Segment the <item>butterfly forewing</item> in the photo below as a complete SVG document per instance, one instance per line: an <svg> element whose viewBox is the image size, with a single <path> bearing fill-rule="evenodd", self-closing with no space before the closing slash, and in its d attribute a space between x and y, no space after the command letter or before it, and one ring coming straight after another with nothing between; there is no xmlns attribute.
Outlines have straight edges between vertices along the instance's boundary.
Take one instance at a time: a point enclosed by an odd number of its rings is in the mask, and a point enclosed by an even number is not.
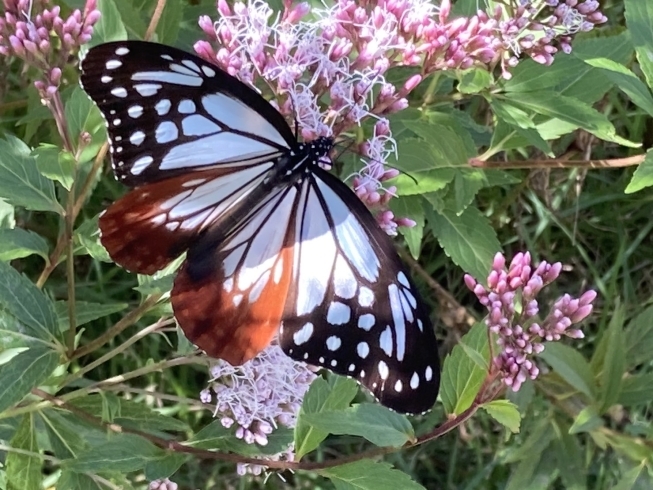
<svg viewBox="0 0 653 490"><path fill-rule="evenodd" d="M237 166L272 161L286 152L295 142L292 132L281 115L255 91L197 56L160 44L135 41L125 41L104 44L91 48L82 62L81 84L100 109L107 123L114 171L118 179L127 185L133 186L170 177L211 166Z"/></svg>
<svg viewBox="0 0 653 490"><path fill-rule="evenodd" d="M436 341L432 325L415 288L406 274L389 238L378 227L362 203L350 199L351 191L336 178L317 168L303 187L295 233L294 262L294 278L287 298L280 335L280 343L285 352L295 359L327 368L337 373L355 378L370 390L384 405L404 413L421 413L431 408L437 396L439 384L439 365Z"/></svg>

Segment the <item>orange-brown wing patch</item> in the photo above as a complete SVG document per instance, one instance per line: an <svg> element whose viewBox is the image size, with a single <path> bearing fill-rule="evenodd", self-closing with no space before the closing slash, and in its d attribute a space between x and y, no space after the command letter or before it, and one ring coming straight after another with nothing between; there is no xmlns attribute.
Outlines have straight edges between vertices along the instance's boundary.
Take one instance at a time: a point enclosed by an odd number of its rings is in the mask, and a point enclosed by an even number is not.
<svg viewBox="0 0 653 490"><path fill-rule="evenodd" d="M130 271L145 274L151 274L163 268L187 249L195 237L237 202L236 197L247 193L255 185L265 169L227 167L194 172L138 187L111 205L100 218L101 241L114 261ZM238 179L241 174L248 178Z"/></svg>
<svg viewBox="0 0 653 490"><path fill-rule="evenodd" d="M286 298L292 277L293 247L286 247L271 262L270 268L256 267L256 275L248 286L241 289L238 274L225 278L224 266L219 262L218 269L210 272L205 269L199 275L193 272L193 266L186 261L177 275L171 295L172 306L178 322L188 339L212 357L224 359L233 365L242 364L255 356L269 344L279 328Z"/></svg>

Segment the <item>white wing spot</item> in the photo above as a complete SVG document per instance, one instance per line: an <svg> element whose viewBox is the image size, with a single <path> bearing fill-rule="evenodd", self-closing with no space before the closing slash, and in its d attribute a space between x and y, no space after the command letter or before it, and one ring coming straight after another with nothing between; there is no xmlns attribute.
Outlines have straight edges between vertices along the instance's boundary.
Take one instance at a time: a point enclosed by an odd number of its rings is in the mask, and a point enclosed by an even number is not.
<svg viewBox="0 0 653 490"><path fill-rule="evenodd" d="M320 364L323 364L325 361L324 357L320 357L318 360Z"/></svg>
<svg viewBox="0 0 653 490"><path fill-rule="evenodd" d="M431 381L433 375L433 371L431 367L429 366L428 366L425 371L425 377L426 381Z"/></svg>
<svg viewBox="0 0 653 490"><path fill-rule="evenodd" d="M307 322L300 330L296 331L293 335L293 339L296 345L301 345L308 341L312 335L314 330L313 323Z"/></svg>
<svg viewBox="0 0 653 490"><path fill-rule="evenodd" d="M163 99L158 102L154 105L156 112L157 110L157 114L161 116L166 115L169 111L171 107L171 101L167 99Z"/></svg>
<svg viewBox="0 0 653 490"><path fill-rule="evenodd" d="M143 107L139 105L133 105L135 106L130 106L127 111L129 116L132 118L136 118L140 117L143 113Z"/></svg>
<svg viewBox="0 0 653 490"><path fill-rule="evenodd" d="M119 68L121 65L122 67L122 62L118 60L110 60L106 62L105 66L107 70L111 70Z"/></svg>
<svg viewBox="0 0 653 490"><path fill-rule="evenodd" d="M207 66L203 65L201 68L204 74L209 77L214 77L216 74L215 70Z"/></svg>
<svg viewBox="0 0 653 490"><path fill-rule="evenodd" d="M309 356L308 353L305 353L303 357L304 359L308 359Z"/></svg>
<svg viewBox="0 0 653 490"><path fill-rule="evenodd" d="M408 301L413 309L417 308L417 303L416 299L410 290L404 288L403 292Z"/></svg>
<svg viewBox="0 0 653 490"><path fill-rule="evenodd" d="M423 333L423 321L422 323L421 319L417 319L417 325L421 333L422 331Z"/></svg>
<svg viewBox="0 0 653 490"><path fill-rule="evenodd" d="M414 373L411 378L410 383L410 387L413 389L417 389L419 385L419 376L416 371Z"/></svg>
<svg viewBox="0 0 653 490"><path fill-rule="evenodd" d="M353 363L349 365L348 370L349 372L353 372L355 369L355 363L354 365Z"/></svg>
<svg viewBox="0 0 653 490"><path fill-rule="evenodd" d="M379 361L378 365L378 369L379 375L382 380L386 380L388 378L389 374L389 370L387 364L383 361Z"/></svg>
<svg viewBox="0 0 653 490"><path fill-rule="evenodd" d="M194 71L199 73L200 69L198 65L193 61L188 59L183 59L182 62L182 64L191 69Z"/></svg>
<svg viewBox="0 0 653 490"><path fill-rule="evenodd" d="M340 348L340 347L342 343L340 337L333 335L335 336L330 336L326 341L326 345L327 349L331 351L335 351Z"/></svg>
<svg viewBox="0 0 653 490"><path fill-rule="evenodd" d="M388 289L389 297L397 345L397 351L396 356L399 361L403 361L405 353L406 339L405 316L402 308L399 287L395 284L389 284Z"/></svg>
<svg viewBox="0 0 653 490"><path fill-rule="evenodd" d="M333 276L334 278L334 291L336 295L344 299L350 299L354 297L357 289L358 283L351 269L342 256L338 255L336 262Z"/></svg>
<svg viewBox="0 0 653 490"><path fill-rule="evenodd" d="M390 326L386 326L386 328L380 336L379 342L381 349L385 352L388 357L392 356L393 346L392 332Z"/></svg>
<svg viewBox="0 0 653 490"><path fill-rule="evenodd" d="M360 288L358 299L360 306L365 307L371 307L374 302L374 294L372 290L364 286Z"/></svg>
<svg viewBox="0 0 653 490"><path fill-rule="evenodd" d="M101 77L101 82L106 84L111 82L113 79L113 77L105 75Z"/></svg>
<svg viewBox="0 0 653 490"><path fill-rule="evenodd" d="M124 98L128 96L127 90L123 87L117 87L111 90L111 94L115 96L120 98Z"/></svg>
<svg viewBox="0 0 653 490"><path fill-rule="evenodd" d="M134 85L134 88L141 96L146 97L154 95L158 92L158 90L162 88L162 85L158 84L150 83L143 83Z"/></svg>
<svg viewBox="0 0 653 490"><path fill-rule="evenodd" d="M138 146L139 145L144 141L145 137L145 133L142 131L136 131L130 135L130 142L134 145Z"/></svg>
<svg viewBox="0 0 653 490"><path fill-rule="evenodd" d="M260 297L268 282L270 277L270 271L268 270L259 278L252 288L250 293L249 298L250 303L256 302Z"/></svg>
<svg viewBox="0 0 653 490"><path fill-rule="evenodd" d="M196 112L196 106L194 102L189 99L185 99L179 102L178 109L179 113L184 114L191 114Z"/></svg>
<svg viewBox="0 0 653 490"><path fill-rule="evenodd" d="M165 54L160 56L162 57L161 58L168 61L172 61L173 60L172 56Z"/></svg>
<svg viewBox="0 0 653 490"><path fill-rule="evenodd" d="M233 277L230 277L224 281L223 284L223 288L226 293L231 293L231 292L233 289L234 284L234 280Z"/></svg>
<svg viewBox="0 0 653 490"><path fill-rule="evenodd" d="M370 351L369 346L366 342L360 342L357 346L357 352L359 356L363 359L364 359L368 356Z"/></svg>
<svg viewBox="0 0 653 490"><path fill-rule="evenodd" d="M115 126L119 126L121 123L122 122L120 118L117 118L113 120L112 123Z"/></svg>
<svg viewBox="0 0 653 490"><path fill-rule="evenodd" d="M397 274L397 278L398 280L404 287L409 288L410 288L410 284L406 276L403 271L401 271Z"/></svg>
<svg viewBox="0 0 653 490"><path fill-rule="evenodd" d="M170 231L174 231L179 228L180 225L179 222L169 222L165 224L165 228Z"/></svg>
<svg viewBox="0 0 653 490"><path fill-rule="evenodd" d="M179 131L177 127L173 122L169 121L164 121L155 129L155 136L157 143L164 144L173 141L177 139L179 135Z"/></svg>
<svg viewBox="0 0 653 490"><path fill-rule="evenodd" d="M123 151L123 147L121 146L119 146L115 148L115 152L117 153L121 153Z"/></svg>
<svg viewBox="0 0 653 490"><path fill-rule="evenodd" d="M158 225L163 224L166 220L166 214L160 214L155 216L150 220L153 224Z"/></svg>
<svg viewBox="0 0 653 490"><path fill-rule="evenodd" d="M119 56L123 56L129 53L129 49L125 47L120 47L115 50L115 54Z"/></svg>
<svg viewBox="0 0 653 490"><path fill-rule="evenodd" d="M334 359L330 361L332 362L330 363L332 367L336 367L337 365L337 360Z"/></svg>
<svg viewBox="0 0 653 490"><path fill-rule="evenodd" d="M364 314L359 317L358 322L358 328L360 328L366 331L370 331L373 326L374 326L375 322L375 318L373 314Z"/></svg>
<svg viewBox="0 0 653 490"><path fill-rule="evenodd" d="M238 294L233 296L233 302L234 306L238 307L241 302L242 302L243 296L242 294Z"/></svg>
<svg viewBox="0 0 653 490"><path fill-rule="evenodd" d="M283 270L283 260L284 259L280 258L275 266L273 279L275 283L275 284L279 284L280 281L282 276Z"/></svg>
<svg viewBox="0 0 653 490"><path fill-rule="evenodd" d="M197 73L193 70L190 69L185 66L174 63L170 63L170 68L175 72L180 74L199 78ZM199 86L200 84L188 82L183 82L183 84L191 85L195 85ZM196 69L198 67L195 65Z"/></svg>
<svg viewBox="0 0 653 490"><path fill-rule="evenodd" d="M402 381L401 380L397 380L397 381L395 384L394 388L397 393L399 393L402 391L403 387Z"/></svg>
<svg viewBox="0 0 653 490"><path fill-rule="evenodd" d="M130 172L134 175L139 175L155 160L150 156L145 156L136 160L133 165Z"/></svg>
<svg viewBox="0 0 653 490"><path fill-rule="evenodd" d="M329 307L327 314L327 322L334 325L341 325L345 324L350 321L351 315L351 308L343 303L336 302L332 302Z"/></svg>

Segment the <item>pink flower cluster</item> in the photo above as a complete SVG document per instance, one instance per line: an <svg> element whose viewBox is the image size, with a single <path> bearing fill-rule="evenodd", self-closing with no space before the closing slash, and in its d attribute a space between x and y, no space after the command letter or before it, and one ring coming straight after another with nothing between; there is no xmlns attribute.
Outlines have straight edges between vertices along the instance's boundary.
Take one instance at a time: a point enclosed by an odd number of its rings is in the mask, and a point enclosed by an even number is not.
<svg viewBox="0 0 653 490"><path fill-rule="evenodd" d="M519 54L525 53L540 63L551 63L558 46L568 52L570 36L607 20L600 12L596 1L558 0L511 1L497 7L491 15L482 11L469 18L450 19L451 0L443 0L438 8L429 0L336 0L334 6L311 10L307 3L292 4L292 0L284 0L284 11L276 16L265 0L251 0L246 4L237 1L231 8L225 0L218 0L219 20L214 23L208 16L200 17L199 24L210 40L196 42L195 51L209 61L216 62L233 76L253 85L260 79L274 92L279 110L291 119L296 119L303 139L312 139L318 136L337 136L368 118L375 120L371 137L359 146L364 160L363 167L353 175L353 187L358 196L375 211L382 226L389 234L395 234L397 226L414 226L411 219L397 219L387 208L388 200L395 195L396 187L384 187L386 181L396 176L398 171L385 169L387 156L397 153L386 116L408 107L407 96L432 72L449 69L467 69L475 66L491 70L500 63L504 77L509 78L509 69L517 63ZM386 77L389 69L400 66L414 67L415 73L400 85L391 84Z"/></svg>
<svg viewBox="0 0 653 490"><path fill-rule="evenodd" d="M593 311L592 303L598 294L590 289L576 299L566 294L555 302L552 309L542 322L538 323L539 306L536 297L544 287L553 282L559 275L562 267L560 263L550 264L544 261L533 269L531 265L531 257L529 252L516 254L506 271L505 258L500 252L495 256L492 269L487 279L487 288L480 284L469 275L465 275L465 283L489 312L486 322L491 332L497 335L497 343L502 350L493 360L505 384L517 392L526 379L535 379L540 371L532 360L534 354L542 353L545 341L558 341L564 336L577 339L583 337L582 331L572 327L587 317Z"/></svg>
<svg viewBox="0 0 653 490"><path fill-rule="evenodd" d="M75 9L66 20L60 16L61 10L58 5L48 9L49 0L4 0L4 17L0 19L0 55L17 57L42 71L42 78L34 83L44 100L50 99L57 91L61 81L62 69L66 64L71 53L90 40L94 25L100 18L96 0L87 0L83 12Z"/></svg>
<svg viewBox="0 0 653 490"><path fill-rule="evenodd" d="M293 428L304 396L316 374L304 364L296 362L286 356L278 345L272 344L255 358L240 366L233 366L224 361L218 361L211 369L212 379L209 387L201 392L200 399L205 403L210 403L215 395L215 416L220 416L221 423L226 429L236 424L235 436L248 443L267 444L267 436L279 425Z"/></svg>

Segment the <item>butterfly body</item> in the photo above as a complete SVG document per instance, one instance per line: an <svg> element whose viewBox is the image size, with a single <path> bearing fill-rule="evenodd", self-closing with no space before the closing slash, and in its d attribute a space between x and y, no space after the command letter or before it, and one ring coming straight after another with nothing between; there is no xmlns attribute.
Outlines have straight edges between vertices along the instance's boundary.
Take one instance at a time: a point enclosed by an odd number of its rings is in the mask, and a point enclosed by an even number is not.
<svg viewBox="0 0 653 490"><path fill-rule="evenodd" d="M114 171L119 181L134 189L110 206L100 219L101 240L114 261L132 271L149 274L161 269L185 251L187 256L175 279L170 298L176 319L188 338L207 353L236 365L254 357L276 336L282 348L289 356L357 379L385 405L402 412L419 413L433 406L439 386L439 364L435 336L427 311L387 235L379 227L367 208L344 183L321 167L333 145L333 138L323 137L299 143L281 114L256 92L203 59L168 46L128 40L93 47L82 62L81 84L102 111L108 126Z"/></svg>

